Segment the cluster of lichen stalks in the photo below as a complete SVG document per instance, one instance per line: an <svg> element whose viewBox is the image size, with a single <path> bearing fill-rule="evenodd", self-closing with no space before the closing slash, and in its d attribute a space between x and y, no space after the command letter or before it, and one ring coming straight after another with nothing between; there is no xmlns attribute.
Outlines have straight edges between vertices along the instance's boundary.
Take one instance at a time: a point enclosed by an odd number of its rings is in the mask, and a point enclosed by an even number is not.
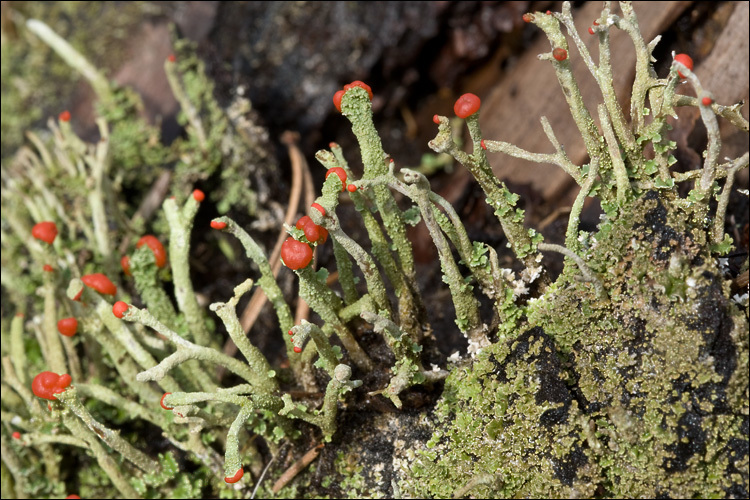
<svg viewBox="0 0 750 500"><path fill-rule="evenodd" d="M450 289L458 327L467 337L472 355L489 345L489 326L481 320L475 285L492 301L499 325L495 333L500 342L513 337L531 305L525 300L531 284L543 277L540 251L560 251L603 302L609 294L582 256L578 222L585 196L598 196L609 219L617 219L619 209L647 190L674 191L676 182L696 181L684 204L706 219L712 198L720 200L709 235L717 251L726 252L732 241L724 236L723 221L734 172L748 165L748 155L722 165L717 162L720 145L716 113L746 126L736 108L718 105L701 86L686 58L676 58L667 79L657 79L649 63L654 45L643 42L630 4L623 4L623 18L604 11L590 31L600 38L600 63L596 66L574 28L567 3L562 13L528 14L523 18L545 30L553 49L540 57L553 65L591 160L581 167L570 162L545 118L541 123L556 152L549 154L530 153L503 142L483 140L478 126L479 99L469 93L456 101L455 113L466 120L473 146L471 155L457 148L448 117L434 116L440 131L429 147L449 154L473 172L524 270L517 274L500 267L494 247L470 240L454 208L430 189L425 176L410 170L396 171L395 163L385 152L372 120L370 87L355 81L334 96L334 105L350 120L362 154L363 174L357 179L336 143L315 156L329 172L321 194L281 248L283 261L299 276L299 294L324 321L320 326L304 321L297 326L261 246L229 217L216 218L210 226L234 234L261 272L257 282L275 308L296 385L311 391L317 388L313 368L319 368L329 379L319 406L302 403L281 392L277 371L243 331L235 309L241 297L255 285L251 279L237 286L230 301L210 305L243 356L245 361L222 354L208 313L198 304L189 276L190 231L204 193L196 190L183 204L168 198L162 206L169 228L167 252L153 236L146 237L126 263L144 307L136 307L127 296L113 305L101 295L115 296L118 288L101 273L83 275L72 251L28 221L61 221L71 241L80 231L100 256L112 255L103 198L114 191L108 175L107 122L100 120L101 142L85 145L71 130L64 115L53 125L54 155L39 140L36 154L27 153L26 159L33 167L93 178L86 201L90 204L91 221L70 219L61 201L42 184L21 199L28 209L27 219L8 218L8 224L20 243L17 252L28 255L27 273L42 283L44 310L37 321L27 325L19 314L3 334L3 408L21 408L8 418L3 431L3 459L21 492L28 481L28 460L39 455L53 491L59 491L60 470L53 446L77 446L92 454L123 497L138 497L164 486L175 474L174 459L167 453L154 460L90 414L83 400L97 400L158 427L165 438L229 484L241 480L245 465L260 457L248 430L264 437L273 453L281 441L299 437L298 419L319 428L325 441L334 436L339 399L362 383L353 378L377 367L358 341L353 327L360 318L381 335L395 357L389 383L377 391L400 408L399 394L410 386L446 376L445 370L424 368L419 354L424 337L431 334L416 281L411 247L405 225L424 221L437 248L444 280ZM515 195L493 175L486 156L488 151L559 165L582 187L572 209L564 246L544 242L540 234L523 226L524 214ZM678 105L698 106L710 139L703 168L683 174L672 174L667 118ZM623 28L632 38L638 54L629 125L613 92L608 40L611 27ZM572 73L563 24L602 91L604 102L597 110L601 133L585 106ZM82 370L74 339L59 334L73 332L71 318L83 327L88 356L103 355L124 387L119 393L93 381L88 372L113 375L105 366ZM350 196L372 243L368 250L344 232L335 213L341 196ZM327 272L312 269L312 247L325 243L330 235L341 294L327 286ZM46 370L30 381L23 327L34 328ZM213 373L218 364L242 379L243 384L221 389ZM176 307L160 281L168 260ZM675 89L684 78L695 88L698 98L677 95ZM118 271L111 258L103 258L102 271L111 277ZM407 211L399 207L394 191L414 203ZM224 460L209 443L219 438L224 444ZM9 425L25 431L6 441ZM645 121L646 98L651 104L651 122ZM49 400L45 410L29 389L37 396ZM728 178L720 192L716 180ZM121 459L114 460L107 447L116 451ZM356 273L362 274L365 283L358 286Z"/></svg>

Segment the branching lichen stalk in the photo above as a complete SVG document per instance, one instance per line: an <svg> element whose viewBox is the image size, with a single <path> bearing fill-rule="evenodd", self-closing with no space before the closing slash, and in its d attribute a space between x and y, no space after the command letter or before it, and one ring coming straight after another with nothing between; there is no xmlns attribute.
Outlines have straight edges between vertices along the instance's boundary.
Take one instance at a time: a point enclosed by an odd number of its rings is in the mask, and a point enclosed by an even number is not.
<svg viewBox="0 0 750 500"><path fill-rule="evenodd" d="M607 113L606 107L601 103L598 108L600 122L609 151L609 156L616 180L617 197L618 203L624 203L627 197L630 193L630 185L626 167L621 155L618 143Z"/></svg>
<svg viewBox="0 0 750 500"><path fill-rule="evenodd" d="M342 114L352 122L352 130L359 142L364 168L363 179L372 179L387 172L387 159L378 134L374 126L372 119L371 103L366 91L359 87L355 87L346 92L342 100ZM385 186L375 187L375 199L386 230L396 248L403 271L409 281L414 283L414 264L411 244L406 237L406 230L402 215L390 191Z"/></svg>
<svg viewBox="0 0 750 500"><path fill-rule="evenodd" d="M22 385L26 386L27 382L26 363L27 363L25 347L23 341L24 325L24 315L19 313L15 315L11 321L10 332L10 348L11 358L13 365L14 372L18 375L18 379Z"/></svg>
<svg viewBox="0 0 750 500"><path fill-rule="evenodd" d="M236 314L236 307L239 300L253 285L253 281L249 279L234 288L234 296L226 303L217 303L211 304L210 309L218 315L224 324L230 336L246 359L255 376L255 383L258 390L267 393L275 391L278 387L273 370L263 354L248 340Z"/></svg>
<svg viewBox="0 0 750 500"><path fill-rule="evenodd" d="M109 453L99 441L97 435L86 427L78 418L77 416L70 412L63 412L63 419L64 425L70 430L72 434L81 438L87 442L90 450L96 458L97 462L123 497L136 499L142 498L133 488L123 474L120 468Z"/></svg>
<svg viewBox="0 0 750 500"><path fill-rule="evenodd" d="M287 331L295 324L289 306L286 302L282 292L274 277L273 271L269 262L263 251L257 243L245 230L241 228L231 219L227 217L216 218L216 221L227 223L226 230L235 236L244 247L247 257L253 261L259 268L261 276L258 280L258 284L266 295L268 299L273 305L279 322L280 328L283 332ZM293 352L290 347L287 347L287 355L293 367L299 367L298 363L293 356Z"/></svg>
<svg viewBox="0 0 750 500"><path fill-rule="evenodd" d="M580 215L583 209L585 199L589 194L595 181L597 180L598 172L599 160L594 158L589 165L589 171L583 184L571 208L566 234L566 247L575 253L579 247L578 236L578 231L580 219Z"/></svg>
<svg viewBox="0 0 750 500"><path fill-rule="evenodd" d="M158 472L160 469L158 463L152 460L143 453L135 448L123 438L119 436L119 432L110 429L94 419L78 398L75 387L71 387L56 397L89 428L94 433L103 441L118 453L145 472Z"/></svg>
<svg viewBox="0 0 750 500"><path fill-rule="evenodd" d="M354 336L344 323L339 319L338 312L341 308L341 301L317 276L308 266L297 271L300 281L300 294L321 317L325 321L327 330L335 332L341 341L355 365L362 370L368 371L373 369L374 365L372 361L359 344Z"/></svg>
<svg viewBox="0 0 750 500"><path fill-rule="evenodd" d="M169 248L169 262L172 270L176 301L179 309L184 313L193 339L198 345L207 346L211 345L211 339L205 325L205 319L196 298L190 277L189 259L190 243L190 236L195 216L198 210L198 202L190 195L181 211L174 199L166 199L163 205L164 212L170 227Z"/></svg>
<svg viewBox="0 0 750 500"><path fill-rule="evenodd" d="M45 272L45 282L43 286L44 302L44 315L42 327L44 338L45 355L50 370L58 374L67 373L67 366L61 341L59 332L57 330L57 319L55 289L55 284L51 275L53 273Z"/></svg>
<svg viewBox="0 0 750 500"><path fill-rule="evenodd" d="M144 309L139 309L131 305L123 316L124 321L136 321L155 330L166 337L168 341L177 347L177 351L161 361L158 365L140 373L136 377L139 382L154 380L159 381L166 377L169 371L188 359L197 359L223 365L229 370L243 378L253 385L264 384L268 374L262 374L262 380L251 370L249 366L239 360L225 355L213 349L196 345L184 339L161 323Z"/></svg>
<svg viewBox="0 0 750 500"><path fill-rule="evenodd" d="M404 179L409 188L410 197L417 203L431 237L437 248L445 281L449 285L456 312L456 322L462 332L467 333L470 339L480 344L484 344L488 342L482 328L479 313L479 304L472 292L472 287L466 283L454 260L449 246L433 215L433 206L429 196L429 184L424 176L413 170L403 169Z"/></svg>

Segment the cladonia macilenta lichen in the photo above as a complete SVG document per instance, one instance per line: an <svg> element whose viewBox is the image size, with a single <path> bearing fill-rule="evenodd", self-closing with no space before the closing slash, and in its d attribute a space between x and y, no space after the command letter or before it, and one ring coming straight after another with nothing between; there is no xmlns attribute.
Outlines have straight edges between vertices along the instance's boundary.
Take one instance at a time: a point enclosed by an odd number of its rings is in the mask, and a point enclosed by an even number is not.
<svg viewBox="0 0 750 500"><path fill-rule="evenodd" d="M428 145L437 153L448 153L473 174L505 234L516 263L501 268L496 247L471 239L456 211L418 170L403 169L386 153L373 120L371 87L356 80L334 94L333 105L350 123L361 152L362 174L355 173L335 142L315 156L327 172L320 193L301 218L287 217L275 260L238 221L225 215L194 228L200 205L213 202L219 214L238 204L244 213L255 213L255 195L245 189L243 166L258 146L235 128L237 114L216 104L201 66L183 45L163 66L181 108L187 136L167 149L137 115L135 96L109 83L84 57L37 20L27 26L88 78L102 100L98 142L86 143L71 129L71 112L51 120L48 140L34 134L11 166L3 165L3 286L16 315L3 323L3 496L57 496L77 485L84 496L165 497L337 496L342 497L686 497L748 497L748 340L747 293L733 295L720 258L734 246L723 225L735 173L748 166L748 155L722 161L718 116L748 132L739 104L719 103L700 83L689 57L675 56L668 74L660 79L650 65L656 41L643 41L632 4L623 1L617 14L608 2L588 32L599 40L599 62L595 62L574 26L569 2L560 11L524 14L550 39L550 49L538 58L553 67L589 157L583 166L572 163L546 117L540 122L554 153L536 153L481 135L479 96L466 93L455 102L456 121L436 114L437 135ZM552 242L526 223L519 196L493 174L489 157L498 153L560 166L579 187L563 242ZM407 226L423 222L436 249L448 313L468 345L468 355L437 355L431 318L419 288ZM191 236L207 232L230 259L243 262L230 242L236 240L255 271L254 279L238 279L222 300L208 305L193 290ZM174 161L173 197L165 198L149 236L142 210L128 205L122 189L149 158L157 164ZM677 106L697 107L707 133L707 148L700 168L675 170L668 121ZM628 114L614 94L608 38L615 29L627 33L638 55ZM236 308L250 294L271 302L279 347L261 346ZM570 65L579 57L600 87L604 101L593 110L586 106ZM581 231L579 220L586 197L598 198L604 213L595 231ZM221 168L244 181L222 180L220 199L193 186ZM276 275L282 262L300 288L296 315ZM565 256L563 271L553 282L542 263L549 251ZM458 147L455 128L465 122L471 138L470 153ZM332 245L331 269L316 267L315 250ZM351 202L358 218L342 225L343 201ZM241 356L220 345L224 330ZM346 231L358 223L367 239Z"/></svg>

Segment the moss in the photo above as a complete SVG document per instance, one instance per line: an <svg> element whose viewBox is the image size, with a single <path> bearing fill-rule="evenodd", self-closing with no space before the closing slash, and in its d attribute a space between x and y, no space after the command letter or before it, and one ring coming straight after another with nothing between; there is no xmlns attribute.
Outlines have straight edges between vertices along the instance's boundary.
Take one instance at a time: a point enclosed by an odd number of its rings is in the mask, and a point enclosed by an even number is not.
<svg viewBox="0 0 750 500"><path fill-rule="evenodd" d="M611 301L601 301L590 284L576 281L576 268L570 265L545 294L529 306L527 323L518 337L488 347L471 365L452 371L435 417L436 431L412 467L413 478L402 481L401 489L416 496L553 497L591 496L634 497L748 496L747 449L748 326L746 316L727 300L728 291L705 240L705 229L670 196L650 191L626 208L616 221L604 223L586 251L588 264L602 276Z"/></svg>

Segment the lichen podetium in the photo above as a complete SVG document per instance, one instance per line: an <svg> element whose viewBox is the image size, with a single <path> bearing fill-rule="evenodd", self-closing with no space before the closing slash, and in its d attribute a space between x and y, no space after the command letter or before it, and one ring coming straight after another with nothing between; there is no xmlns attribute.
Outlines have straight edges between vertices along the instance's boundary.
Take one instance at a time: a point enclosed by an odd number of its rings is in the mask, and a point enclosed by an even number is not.
<svg viewBox="0 0 750 500"><path fill-rule="evenodd" d="M182 41L163 66L181 110L187 134L167 148L138 114L137 96L112 84L66 42L37 20L27 26L91 81L100 98L99 141L87 144L71 127L71 112L49 121L50 134L28 133L31 144L2 169L3 297L15 316L2 322L2 497L58 497L75 490L85 497L169 498L328 497L748 497L748 295L732 297L721 259L734 245L723 227L735 172L748 166L748 153L722 164L718 116L748 132L739 104L725 106L701 85L689 56L676 55L666 78L658 78L650 63L656 42L643 41L631 3L622 2L616 15L608 2L588 32L599 40L599 60L596 64L575 30L569 3L559 12L527 13L522 18L544 30L551 48L538 58L553 68L588 154L587 164L572 163L545 116L540 121L555 153L535 153L481 135L479 96L466 93L455 102L456 119L435 115L437 134L428 146L455 159L474 175L517 261L511 269L501 267L497 248L471 238L456 210L432 189L425 174L400 167L386 152L373 120L372 88L357 80L335 93L332 104L351 124L365 170L357 176L336 143L314 155L327 172L319 195L300 218L291 208L278 238L279 261L269 258L255 232L224 215L195 227L199 209L254 214L263 200L239 181L261 142L237 109L221 109L200 64ZM497 153L558 165L579 185L563 242L548 241L527 223L518 195L494 175L489 161ZM437 251L446 311L468 343L467 355L444 359L434 347L434 336L452 333L429 325L435 313L424 306L406 227L423 222ZM208 306L197 294L191 277L196 231L238 263L233 238L255 272ZM676 172L668 120L678 105L698 108L708 138L702 166ZM624 30L636 48L636 66L629 119L615 97L608 40L612 30ZM140 192L138 170L173 163L173 196L164 199L153 223L126 198ZM279 331L251 329L236 308L250 294L271 304ZM579 56L600 87L604 102L588 110L570 65ZM604 213L596 230L581 231L580 218L586 197L598 198ZM554 282L542 263L546 252L562 253L565 267ZM297 315L292 313L289 281L276 280L281 264L298 285ZM316 266L316 249L332 245L331 270ZM472 140L468 153L455 140L464 121ZM216 191L195 189L194 182L211 178L221 185ZM353 206L344 225L342 200ZM690 86L696 98L676 92Z"/></svg>

